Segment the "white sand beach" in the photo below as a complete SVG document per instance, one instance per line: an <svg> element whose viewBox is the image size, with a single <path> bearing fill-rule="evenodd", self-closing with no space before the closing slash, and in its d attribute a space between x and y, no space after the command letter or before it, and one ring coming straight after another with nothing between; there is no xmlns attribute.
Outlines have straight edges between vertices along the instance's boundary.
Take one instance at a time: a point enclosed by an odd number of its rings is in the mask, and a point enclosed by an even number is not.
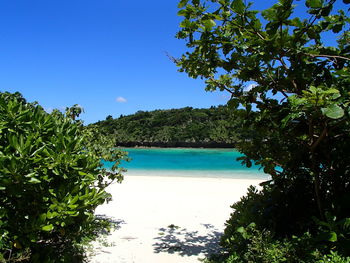
<svg viewBox="0 0 350 263"><path fill-rule="evenodd" d="M109 191L113 196L113 201L99 207L96 212L99 215L107 216L118 223L118 228L109 235L104 243L98 242L94 244L94 254L89 262L96 263L108 263L113 262L124 263L163 263L200 262L197 260L218 249L218 243L224 229L224 224L232 211L230 205L239 200L241 196L245 194L247 189L251 185L257 185L264 180L228 179L224 178L168 177L140 175L132 175L132 172L128 172L123 183L110 186Z"/></svg>

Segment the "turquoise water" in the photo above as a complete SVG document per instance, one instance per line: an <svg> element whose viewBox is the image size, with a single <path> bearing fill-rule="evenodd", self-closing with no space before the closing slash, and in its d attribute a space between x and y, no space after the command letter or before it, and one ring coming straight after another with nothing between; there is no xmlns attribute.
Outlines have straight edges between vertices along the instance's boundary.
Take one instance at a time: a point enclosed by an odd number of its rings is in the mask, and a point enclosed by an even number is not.
<svg viewBox="0 0 350 263"><path fill-rule="evenodd" d="M151 175L180 176L211 177L224 177L257 179L265 179L269 177L261 171L257 165L250 168L243 166L236 159L242 155L237 151L230 149L195 149L173 148L124 148L123 150L127 151L131 160L130 162L122 162L121 167L127 168L130 173L137 174L143 174L146 172ZM111 163L105 163L105 167L110 167Z"/></svg>

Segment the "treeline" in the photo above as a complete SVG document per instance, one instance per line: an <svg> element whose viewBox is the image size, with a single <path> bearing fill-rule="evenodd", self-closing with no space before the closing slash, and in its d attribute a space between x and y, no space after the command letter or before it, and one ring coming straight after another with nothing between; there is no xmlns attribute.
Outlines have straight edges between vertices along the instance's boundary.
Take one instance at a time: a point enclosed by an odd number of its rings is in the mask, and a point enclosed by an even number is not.
<svg viewBox="0 0 350 263"><path fill-rule="evenodd" d="M121 115L118 119L113 119L112 116L107 116L106 120L97 122L91 125L97 127L103 134L115 140L118 146L149 146L172 147L232 147L237 137L237 133L235 125L238 117L234 117L227 106L213 107L206 109L195 109L191 107L187 107L178 109L146 111L139 111L134 114L126 116Z"/></svg>

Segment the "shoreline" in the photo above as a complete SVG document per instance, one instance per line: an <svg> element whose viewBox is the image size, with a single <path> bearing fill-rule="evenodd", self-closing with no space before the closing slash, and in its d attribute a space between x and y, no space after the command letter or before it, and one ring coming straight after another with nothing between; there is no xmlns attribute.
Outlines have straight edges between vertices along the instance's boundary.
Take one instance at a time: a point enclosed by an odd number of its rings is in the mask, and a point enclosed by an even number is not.
<svg viewBox="0 0 350 263"><path fill-rule="evenodd" d="M236 150L236 148L234 146L230 147L193 147L175 146L168 146L170 147L162 146L122 146L118 145L117 148L122 149L126 148L127 149L203 149L216 150L214 149L221 150Z"/></svg>
<svg viewBox="0 0 350 263"><path fill-rule="evenodd" d="M270 175L264 173L260 171L256 172L244 170L234 170L236 171L228 170L180 170L182 169L177 170L155 169L140 169L130 168L124 173L125 177L130 176L141 176L162 178L163 177L192 178L217 179L250 180L260 180L265 181L271 179Z"/></svg>
<svg viewBox="0 0 350 263"><path fill-rule="evenodd" d="M128 142L122 143L118 142L120 143L115 147L139 148L208 148L206 149L216 148L221 149L234 148L235 144L234 143L214 142Z"/></svg>
<svg viewBox="0 0 350 263"><path fill-rule="evenodd" d="M207 255L220 249L219 241L224 229L226 221L232 212L231 205L239 200L247 192L247 188L251 185L259 186L263 180L234 178L213 178L157 176L146 173L135 176L127 171L124 181L120 184L113 184L106 190L114 196L112 201L97 208L96 214L106 216L119 223L119 228L106 237L106 242L111 246L104 246L98 243L94 243L94 251L95 255L90 258L90 263L118 262L137 263L148 262L161 263L165 262L174 263L190 263L199 262L197 258L203 258Z"/></svg>

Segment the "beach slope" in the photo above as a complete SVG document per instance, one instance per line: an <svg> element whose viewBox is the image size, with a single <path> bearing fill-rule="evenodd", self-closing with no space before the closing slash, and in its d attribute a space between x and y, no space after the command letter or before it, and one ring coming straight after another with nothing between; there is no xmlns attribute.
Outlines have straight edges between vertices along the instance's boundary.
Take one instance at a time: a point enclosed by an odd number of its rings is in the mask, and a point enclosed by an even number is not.
<svg viewBox="0 0 350 263"><path fill-rule="evenodd" d="M263 180L254 180L218 178L183 177L168 177L140 175L135 176L128 172L122 184L114 184L109 189L113 196L113 201L99 207L96 212L98 215L110 217L119 227L106 238L105 242L98 242L94 243L93 255L89 258L91 263L102 262L134 262L138 263L145 262L159 263L164 262L173 263L190 262L199 262L198 259L218 250L218 243L226 221L233 210L229 207L244 195L250 185L257 185Z"/></svg>

